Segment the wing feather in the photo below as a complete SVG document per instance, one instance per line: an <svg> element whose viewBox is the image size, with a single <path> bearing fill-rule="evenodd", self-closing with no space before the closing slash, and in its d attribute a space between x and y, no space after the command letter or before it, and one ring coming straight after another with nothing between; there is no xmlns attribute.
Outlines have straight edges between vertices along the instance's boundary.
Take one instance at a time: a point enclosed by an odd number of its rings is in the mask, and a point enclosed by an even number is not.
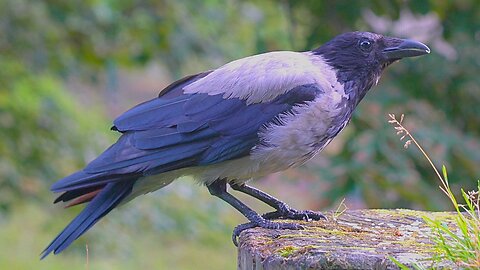
<svg viewBox="0 0 480 270"><path fill-rule="evenodd" d="M182 89L170 89L168 99L163 96L141 104L128 111L116 119L114 123L117 130L123 133L117 142L85 167L80 176L59 181L57 190L62 190L106 184L109 178L115 180L114 175L134 174L139 175L148 175L191 166L211 164L242 157L248 155L253 147L258 143L260 128L275 120L283 113L291 111L294 106L313 100L321 89L315 84L298 86L277 97L269 102L250 104L245 100L238 98L225 98L223 94L212 95L205 93L181 94ZM188 85L188 81L184 81L178 85ZM193 75L192 80L199 79Z"/></svg>

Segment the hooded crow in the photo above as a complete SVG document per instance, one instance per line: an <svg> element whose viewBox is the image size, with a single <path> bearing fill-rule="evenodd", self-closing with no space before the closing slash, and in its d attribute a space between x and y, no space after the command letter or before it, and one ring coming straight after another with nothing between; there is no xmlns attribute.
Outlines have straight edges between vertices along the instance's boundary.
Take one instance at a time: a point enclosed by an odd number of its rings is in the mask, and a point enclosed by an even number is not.
<svg viewBox="0 0 480 270"><path fill-rule="evenodd" d="M274 218L303 219L319 219L323 217L319 212L296 210L275 198L246 184L249 180L301 165L319 153L350 121L353 111L371 87L377 84L383 70L392 63L402 58L428 54L431 50L420 42L384 36L367 32L351 32L339 35L318 48L307 52L278 51L251 56L228 63L216 69L185 77L163 89L158 97L133 107L115 120L112 129L121 133L118 140L83 169L54 183L51 190L62 193L54 202L68 202L68 206L86 203L85 207L46 248L41 255L42 259L52 252L57 255L114 208L131 200L136 197L163 188L181 176L190 176L206 186L211 194L225 201L244 215L249 222L236 227L233 234L234 243L241 230L257 226L265 228L288 229L302 229L297 223L275 222ZM261 216L227 191L227 185L233 189L251 196L269 205L276 210Z"/></svg>

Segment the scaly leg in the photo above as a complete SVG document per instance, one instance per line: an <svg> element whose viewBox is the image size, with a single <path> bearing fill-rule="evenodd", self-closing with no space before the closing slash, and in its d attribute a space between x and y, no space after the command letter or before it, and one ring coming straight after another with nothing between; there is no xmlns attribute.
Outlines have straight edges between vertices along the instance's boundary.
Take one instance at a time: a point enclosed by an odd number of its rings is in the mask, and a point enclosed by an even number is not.
<svg viewBox="0 0 480 270"><path fill-rule="evenodd" d="M260 190L245 184L233 184L233 183L229 185L235 190L244 193L253 197L263 202L276 209L276 211L267 213L262 216L266 219L282 218L298 220L314 220L327 219L323 214L309 210L297 210L292 208L285 203L266 193Z"/></svg>
<svg viewBox="0 0 480 270"><path fill-rule="evenodd" d="M208 189L211 195L218 197L232 206L245 216L250 222L250 226L256 227L257 226L268 229L288 229L296 230L304 228L301 225L293 223L274 222L266 219L261 216L252 209L230 194L226 190L226 180L220 179L207 186ZM236 246L238 245L237 240L237 236L234 229L234 233L232 236L232 240Z"/></svg>
<svg viewBox="0 0 480 270"><path fill-rule="evenodd" d="M285 203L266 193L260 190L245 184L235 184L231 183L230 185L232 189L244 193L253 197L267 204L277 210L276 211L270 212L261 216L265 219L268 220L280 218L284 218L298 220L305 220L307 221L312 220L327 219L323 214L309 210L305 210L301 211L292 208ZM233 229L232 239L235 245L237 245L237 239L241 232L247 229L253 228L257 226L253 221L248 223L240 224Z"/></svg>

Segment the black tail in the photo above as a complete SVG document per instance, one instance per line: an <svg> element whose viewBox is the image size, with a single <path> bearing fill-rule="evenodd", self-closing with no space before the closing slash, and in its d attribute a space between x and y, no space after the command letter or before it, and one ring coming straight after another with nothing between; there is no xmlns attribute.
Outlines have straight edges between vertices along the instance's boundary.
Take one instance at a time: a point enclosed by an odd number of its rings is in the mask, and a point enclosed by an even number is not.
<svg viewBox="0 0 480 270"><path fill-rule="evenodd" d="M66 248L75 240L83 234L101 218L110 212L114 208L127 196L131 193L133 185L135 181L126 181L111 182L105 185L101 190L83 210L80 214L71 221L65 228L45 249L41 254L41 259L42 259L52 252L55 254L62 252Z"/></svg>

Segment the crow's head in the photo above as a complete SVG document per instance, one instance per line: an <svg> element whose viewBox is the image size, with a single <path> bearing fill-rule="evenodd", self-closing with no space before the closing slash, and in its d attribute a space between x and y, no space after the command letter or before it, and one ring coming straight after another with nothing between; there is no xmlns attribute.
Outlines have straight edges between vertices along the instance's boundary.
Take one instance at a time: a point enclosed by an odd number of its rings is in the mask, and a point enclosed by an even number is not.
<svg viewBox="0 0 480 270"><path fill-rule="evenodd" d="M314 54L322 56L327 63L334 68L340 83L347 84L351 87L355 87L357 91L360 91L360 98L377 82L384 68L401 58L418 56L430 53L430 49L425 45L416 41L390 37L368 32L349 32L338 36L313 51Z"/></svg>

